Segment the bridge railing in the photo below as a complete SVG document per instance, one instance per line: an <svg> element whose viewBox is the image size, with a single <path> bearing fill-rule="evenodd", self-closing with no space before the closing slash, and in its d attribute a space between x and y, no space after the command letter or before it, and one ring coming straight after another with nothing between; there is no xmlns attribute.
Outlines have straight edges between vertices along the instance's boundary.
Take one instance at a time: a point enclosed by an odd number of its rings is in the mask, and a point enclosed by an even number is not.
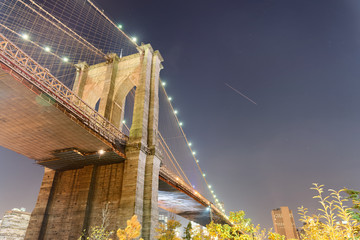
<svg viewBox="0 0 360 240"><path fill-rule="evenodd" d="M40 89L49 96L62 105L79 119L83 123L113 144L125 144L128 139L128 137L90 106L74 93L54 76L49 71L49 70L41 66L35 61L1 34L0 35L0 56L4 62L6 64L23 77Z"/></svg>

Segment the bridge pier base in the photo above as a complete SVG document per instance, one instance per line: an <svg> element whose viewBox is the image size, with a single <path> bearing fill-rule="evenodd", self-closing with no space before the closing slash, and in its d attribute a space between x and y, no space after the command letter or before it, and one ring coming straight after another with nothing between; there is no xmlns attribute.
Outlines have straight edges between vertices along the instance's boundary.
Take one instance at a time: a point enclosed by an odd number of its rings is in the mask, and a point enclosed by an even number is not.
<svg viewBox="0 0 360 240"><path fill-rule="evenodd" d="M147 158L145 172L145 178L144 201L143 218L142 237L145 239L155 239L157 234L155 230L158 224L159 219L158 202L159 177L160 166L161 160L155 155L148 155Z"/></svg>
<svg viewBox="0 0 360 240"><path fill-rule="evenodd" d="M121 198L121 208L119 222L119 226L126 227L126 221L134 215L137 215L139 221L142 225L142 238L147 239L155 239L155 228L158 223L158 189L160 165L161 161L156 155L148 155L143 151L134 147L127 147L126 153L127 157L125 164L123 186L123 192Z"/></svg>
<svg viewBox="0 0 360 240"><path fill-rule="evenodd" d="M136 214L143 227L142 238L147 239L156 239L154 230L158 220L158 206L157 198L160 161L156 156L150 156L139 150L133 150L132 153L128 152L128 158L125 162L100 166L92 165L77 169L62 171L57 171L46 168L35 209L32 213L25 239L29 240L42 239L78 239L84 231L86 235L92 227L104 224L107 230L116 232L117 229L126 227L126 221Z"/></svg>

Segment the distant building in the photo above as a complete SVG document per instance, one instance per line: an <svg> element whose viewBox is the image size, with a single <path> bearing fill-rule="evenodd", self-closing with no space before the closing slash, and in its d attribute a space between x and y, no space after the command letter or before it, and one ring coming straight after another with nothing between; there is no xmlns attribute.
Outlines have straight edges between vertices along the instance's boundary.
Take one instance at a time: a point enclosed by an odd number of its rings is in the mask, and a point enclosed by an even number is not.
<svg viewBox="0 0 360 240"><path fill-rule="evenodd" d="M168 216L167 216L163 214L159 214L159 223L166 224L168 220Z"/></svg>
<svg viewBox="0 0 360 240"><path fill-rule="evenodd" d="M0 240L23 240L25 236L26 230L28 226L30 218L31 213L26 212L26 208L22 208L20 209L14 208L13 210L7 211L2 219L0 226Z"/></svg>
<svg viewBox="0 0 360 240"><path fill-rule="evenodd" d="M288 239L299 239L294 220L292 212L287 206L283 207L282 207L272 210L272 216L274 227L275 232L285 236L287 240Z"/></svg>

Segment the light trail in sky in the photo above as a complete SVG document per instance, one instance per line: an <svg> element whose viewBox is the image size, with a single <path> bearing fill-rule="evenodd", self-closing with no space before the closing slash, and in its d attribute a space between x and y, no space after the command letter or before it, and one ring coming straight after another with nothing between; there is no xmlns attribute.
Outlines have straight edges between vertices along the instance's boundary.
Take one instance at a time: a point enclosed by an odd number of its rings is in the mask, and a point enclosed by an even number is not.
<svg viewBox="0 0 360 240"><path fill-rule="evenodd" d="M239 94L246 99L256 105L257 105L257 103L242 93L228 84L226 83L224 84L233 90L237 93Z"/></svg>

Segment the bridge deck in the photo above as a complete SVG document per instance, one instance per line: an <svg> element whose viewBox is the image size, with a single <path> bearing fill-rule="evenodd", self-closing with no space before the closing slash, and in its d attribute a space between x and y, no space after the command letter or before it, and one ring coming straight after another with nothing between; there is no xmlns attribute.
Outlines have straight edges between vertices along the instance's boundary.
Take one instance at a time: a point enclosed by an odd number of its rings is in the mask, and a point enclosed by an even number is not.
<svg viewBox="0 0 360 240"><path fill-rule="evenodd" d="M1 63L0 72L0 127L1 131L0 138L0 144L5 147L32 159L38 160L40 164L50 167L54 169L73 167L77 165L82 165L87 158L89 165L97 161L109 161L110 158L114 161L123 161L124 151L119 150L120 156L117 154L112 154L112 158L98 157L97 150L111 150L112 146L109 142L103 140L69 113L67 112L65 108L51 98L28 83L5 65ZM66 151L68 148L70 152L76 149L78 158L73 157L71 161L64 162L60 153ZM95 155L91 158L88 156Z"/></svg>

